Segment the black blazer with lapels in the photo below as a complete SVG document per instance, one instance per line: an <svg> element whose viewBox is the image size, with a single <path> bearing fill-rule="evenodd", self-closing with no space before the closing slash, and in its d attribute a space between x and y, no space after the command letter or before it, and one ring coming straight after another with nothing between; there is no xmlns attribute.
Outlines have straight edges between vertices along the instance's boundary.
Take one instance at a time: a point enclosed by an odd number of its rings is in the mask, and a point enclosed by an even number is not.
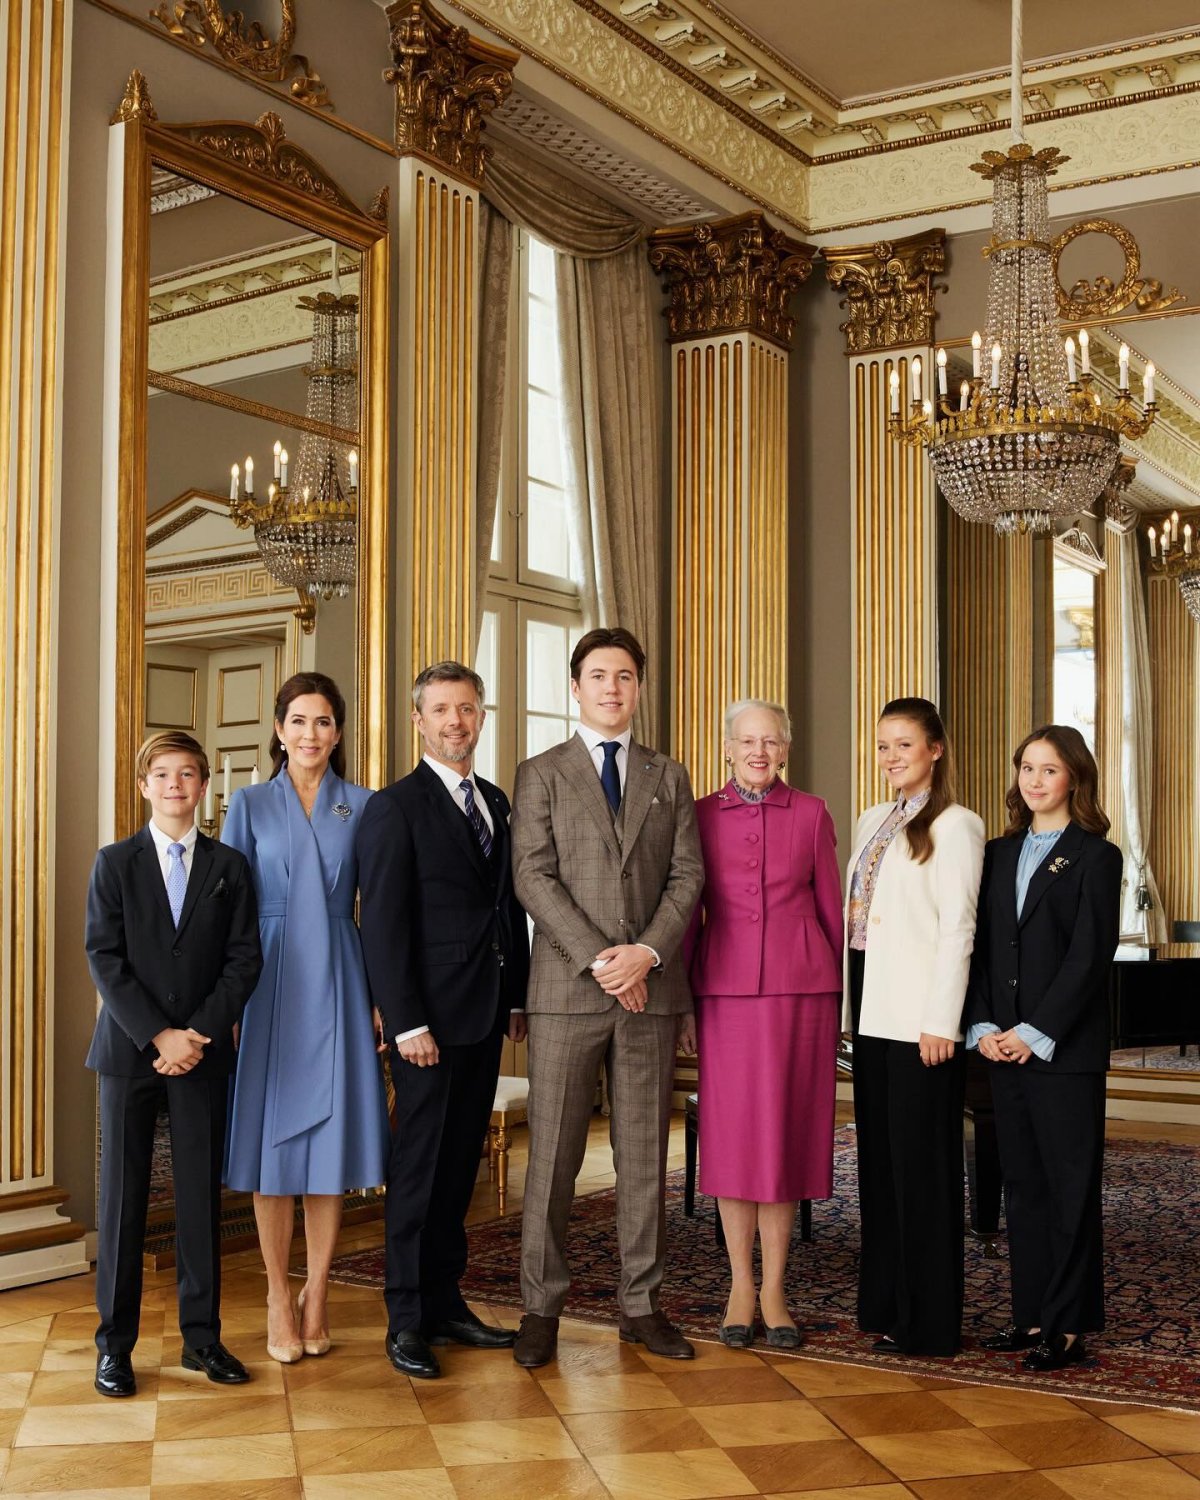
<svg viewBox="0 0 1200 1500"><path fill-rule="evenodd" d="M467 1045L484 1040L498 1024L506 1026L511 1007L524 1007L529 961L526 917L511 887L508 797L497 787L475 775L479 796L486 800L494 830L491 856L486 857L470 823L443 781L422 759L413 772L371 797L361 817L357 839L360 898L360 931L372 1000L383 1015L389 1038L427 1025L438 1045Z"/></svg>
<svg viewBox="0 0 1200 1500"><path fill-rule="evenodd" d="M87 898L85 943L91 975L103 1001L85 1065L98 1072L123 1077L151 1076L157 1053L150 1040L163 1029L191 1027L212 1039L194 1073L229 1074L237 1061L232 1032L259 977L262 964L254 889L246 861L241 852L198 833L178 929L174 925L157 851L147 826L130 838L103 848L97 854Z"/></svg>
<svg viewBox="0 0 1200 1500"><path fill-rule="evenodd" d="M970 981L963 1026L991 1021L1005 1031L1023 1021L1055 1041L1054 1059L1048 1063L1035 1056L1022 1066L1058 1072L1103 1072L1108 1066L1110 1042L1109 976L1118 941L1122 861L1120 850L1105 838L1070 823L1030 880L1020 920L1016 911L1016 874L1023 838L1009 835L988 842L985 851Z"/></svg>

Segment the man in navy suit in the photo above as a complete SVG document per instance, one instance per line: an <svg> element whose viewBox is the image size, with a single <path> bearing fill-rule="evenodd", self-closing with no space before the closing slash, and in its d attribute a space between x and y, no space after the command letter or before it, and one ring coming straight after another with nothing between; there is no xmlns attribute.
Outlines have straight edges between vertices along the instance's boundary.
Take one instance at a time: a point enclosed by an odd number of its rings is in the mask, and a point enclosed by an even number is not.
<svg viewBox="0 0 1200 1500"><path fill-rule="evenodd" d="M223 1384L244 1382L248 1373L220 1342L220 1270L218 1225L228 1083L236 1058L234 1029L262 968L255 894L242 853L206 838L195 826L195 811L210 777L207 756L198 742L180 731L152 735L137 753L138 787L152 810L149 824L132 837L99 850L88 891L85 941L90 971L102 1001L86 1065L99 1074L101 1149L96 1296L98 1311L96 1389L106 1396L131 1396L137 1389L130 1359L139 1331L143 1249L156 1118L164 1101L169 1111L175 1200L177 1277L184 1366Z"/></svg>
<svg viewBox="0 0 1200 1500"><path fill-rule="evenodd" d="M387 1354L397 1371L420 1378L436 1378L441 1371L430 1344L450 1341L481 1348L511 1347L515 1332L486 1325L468 1308L458 1288L467 1263L466 1218L493 1103L504 1037L520 1042L525 1036L524 1002L529 960L526 918L512 890L507 799L501 790L473 773L471 764L484 722L484 684L477 674L458 662L443 662L421 671L414 685L412 718L424 743L424 755L414 771L371 798L359 827L360 930L371 993L395 1047L391 1058L397 1110L386 1201Z"/></svg>

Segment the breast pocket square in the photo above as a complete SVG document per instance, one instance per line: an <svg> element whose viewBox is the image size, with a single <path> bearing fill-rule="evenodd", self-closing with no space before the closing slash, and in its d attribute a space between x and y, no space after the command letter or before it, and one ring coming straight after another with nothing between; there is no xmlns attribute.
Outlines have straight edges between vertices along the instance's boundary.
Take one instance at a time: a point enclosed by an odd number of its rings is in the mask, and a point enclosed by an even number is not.
<svg viewBox="0 0 1200 1500"><path fill-rule="evenodd" d="M208 899L223 899L227 897L229 893L229 889L224 878L221 877L210 893Z"/></svg>

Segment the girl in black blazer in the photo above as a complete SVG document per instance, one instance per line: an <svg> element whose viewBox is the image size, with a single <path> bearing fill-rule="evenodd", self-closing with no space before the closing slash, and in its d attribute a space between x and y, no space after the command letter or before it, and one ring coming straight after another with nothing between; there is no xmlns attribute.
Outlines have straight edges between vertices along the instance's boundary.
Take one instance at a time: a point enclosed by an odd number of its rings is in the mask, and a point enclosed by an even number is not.
<svg viewBox="0 0 1200 1500"><path fill-rule="evenodd" d="M1006 797L1010 821L1004 835L986 845L971 981L966 1008L967 1048L976 1046L988 1062L1003 1172L1012 1282L1012 1323L982 1340L983 1348L1005 1351L1028 1350L1023 1367L1043 1372L1062 1368L1086 1357L1081 1334L1104 1328L1101 1186L1109 1038L1109 973L1118 939L1122 856L1105 837L1110 823L1097 802L1097 765L1077 729L1049 724L1028 735L1013 755L1015 779Z"/></svg>

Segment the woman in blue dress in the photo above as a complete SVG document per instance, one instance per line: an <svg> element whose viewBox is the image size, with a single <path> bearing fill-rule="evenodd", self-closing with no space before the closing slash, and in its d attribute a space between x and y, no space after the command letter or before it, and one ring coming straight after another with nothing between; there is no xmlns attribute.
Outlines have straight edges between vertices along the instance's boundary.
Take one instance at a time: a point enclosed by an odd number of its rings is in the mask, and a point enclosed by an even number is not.
<svg viewBox="0 0 1200 1500"><path fill-rule="evenodd" d="M285 1364L330 1348L326 1307L328 1277L346 1189L379 1186L386 1176L387 1117L375 1042L383 1023L372 1014L354 911L357 877L355 842L358 821L371 792L345 781L344 700L334 681L320 673L300 673L285 681L277 696L270 750L274 766L269 782L237 790L230 801L222 837L247 857L255 880L264 963L260 980L244 1011L227 1137L224 1180L231 1189L251 1192L268 1283L268 1354ZM303 1195L308 1280L293 1309L288 1270L296 1194Z"/></svg>

